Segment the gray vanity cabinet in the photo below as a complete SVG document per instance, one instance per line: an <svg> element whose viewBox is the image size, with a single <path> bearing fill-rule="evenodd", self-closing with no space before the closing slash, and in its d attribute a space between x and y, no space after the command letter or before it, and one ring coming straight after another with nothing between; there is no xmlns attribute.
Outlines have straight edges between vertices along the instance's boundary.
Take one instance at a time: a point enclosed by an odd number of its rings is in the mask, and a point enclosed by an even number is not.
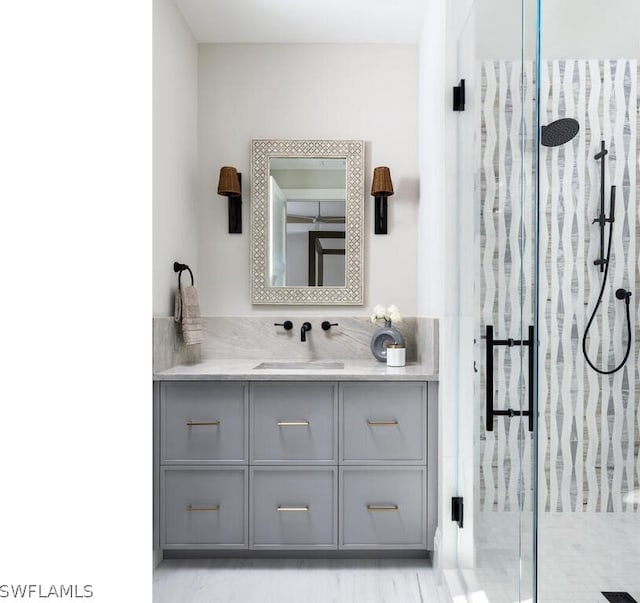
<svg viewBox="0 0 640 603"><path fill-rule="evenodd" d="M248 402L248 383L191 381L189 382L163 382L161 388L161 457L163 463L180 464L247 464L248 444L247 430Z"/></svg>
<svg viewBox="0 0 640 603"><path fill-rule="evenodd" d="M242 382L168 381L160 384L159 393L160 504L159 509L160 541L164 549L247 549L248 542L248 384Z"/></svg>
<svg viewBox="0 0 640 603"><path fill-rule="evenodd" d="M347 382L341 384L340 393L339 439L340 443L339 523L340 527L339 547L343 549L426 549L427 527L427 384L422 382Z"/></svg>
<svg viewBox="0 0 640 603"><path fill-rule="evenodd" d="M337 464L337 426L338 384L329 382L253 382L250 386L250 464L285 464L290 465Z"/></svg>
<svg viewBox="0 0 640 603"><path fill-rule="evenodd" d="M324 549L337 549L337 469L333 467L261 467L250 468L250 506L251 512L250 547L256 549L281 549L285 548Z"/></svg>
<svg viewBox="0 0 640 603"><path fill-rule="evenodd" d="M416 382L357 382L341 384L340 395L340 464L425 464L427 445L427 384Z"/></svg>
<svg viewBox="0 0 640 603"><path fill-rule="evenodd" d="M426 524L427 520L426 499L426 468L418 466L404 467L393 466L361 467L346 466L340 469L341 514L339 543L341 549L369 549L373 548L412 549L426 549Z"/></svg>
<svg viewBox="0 0 640 603"><path fill-rule="evenodd" d="M250 549L336 549L338 505L337 480L337 454L338 383L330 382L253 382L250 386Z"/></svg>
<svg viewBox="0 0 640 603"><path fill-rule="evenodd" d="M187 469L182 467L165 467L162 473L163 484L162 517L161 523L164 527L164 542L166 546L174 549L187 548L246 548L247 538L247 469L242 467L199 467Z"/></svg>
<svg viewBox="0 0 640 603"><path fill-rule="evenodd" d="M159 547L166 550L227 549L274 550L427 549L427 527L433 523L434 509L428 509L427 482L427 382L331 381L162 381L156 389L158 402L156 431L158 491Z"/></svg>

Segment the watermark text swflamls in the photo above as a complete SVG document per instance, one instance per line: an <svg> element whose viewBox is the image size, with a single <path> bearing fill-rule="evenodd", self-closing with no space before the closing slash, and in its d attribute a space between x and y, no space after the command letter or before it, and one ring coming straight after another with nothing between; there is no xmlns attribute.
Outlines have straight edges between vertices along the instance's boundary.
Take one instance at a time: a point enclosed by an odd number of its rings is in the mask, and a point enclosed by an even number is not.
<svg viewBox="0 0 640 603"><path fill-rule="evenodd" d="M75 599L92 598L94 594L92 585L88 584L81 585L75 584L53 584L49 585L37 584L0 584L0 599L12 597L14 599Z"/></svg>

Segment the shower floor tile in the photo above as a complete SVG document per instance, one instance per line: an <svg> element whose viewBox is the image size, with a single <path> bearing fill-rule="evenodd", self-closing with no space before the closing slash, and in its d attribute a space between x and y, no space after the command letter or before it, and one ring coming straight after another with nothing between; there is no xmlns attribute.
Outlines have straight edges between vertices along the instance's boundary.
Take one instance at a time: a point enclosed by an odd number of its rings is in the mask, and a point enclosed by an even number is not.
<svg viewBox="0 0 640 603"><path fill-rule="evenodd" d="M543 603L610 603L601 593L608 591L627 592L640 603L640 513L544 513L539 520L538 602ZM517 601L518 563L517 515L510 513L479 513L475 519L478 546L476 550L476 568L462 572L470 591L483 592L491 603L513 603ZM522 568L530 564L532 540L530 529L521 543L526 558ZM530 590L525 580L524 591Z"/></svg>

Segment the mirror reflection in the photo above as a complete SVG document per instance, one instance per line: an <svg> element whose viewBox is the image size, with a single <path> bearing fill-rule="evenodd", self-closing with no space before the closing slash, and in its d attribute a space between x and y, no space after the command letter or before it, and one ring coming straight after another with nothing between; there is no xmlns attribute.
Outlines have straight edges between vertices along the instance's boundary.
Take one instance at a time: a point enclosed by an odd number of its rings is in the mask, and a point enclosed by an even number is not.
<svg viewBox="0 0 640 603"><path fill-rule="evenodd" d="M346 158L322 157L270 157L269 163L269 284L273 287L345 287Z"/></svg>

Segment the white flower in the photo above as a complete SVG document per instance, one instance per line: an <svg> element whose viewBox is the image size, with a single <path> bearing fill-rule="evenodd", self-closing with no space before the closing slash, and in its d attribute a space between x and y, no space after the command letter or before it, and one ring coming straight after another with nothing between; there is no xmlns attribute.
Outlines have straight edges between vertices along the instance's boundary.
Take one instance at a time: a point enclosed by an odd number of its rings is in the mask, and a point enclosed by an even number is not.
<svg viewBox="0 0 640 603"><path fill-rule="evenodd" d="M389 320L393 322L400 322L402 321L402 317L397 306L393 305L391 305L387 310L389 316Z"/></svg>
<svg viewBox="0 0 640 603"><path fill-rule="evenodd" d="M376 324L378 320L382 319L386 319L385 315L386 311L384 307L379 304L374 307L373 312L373 313L370 318L372 323Z"/></svg>
<svg viewBox="0 0 640 603"><path fill-rule="evenodd" d="M373 312L370 318L372 323L376 324L380 320L385 320L385 322L398 322L402 321L402 317L397 306L396 305L392 305L386 308L379 304L374 307Z"/></svg>

